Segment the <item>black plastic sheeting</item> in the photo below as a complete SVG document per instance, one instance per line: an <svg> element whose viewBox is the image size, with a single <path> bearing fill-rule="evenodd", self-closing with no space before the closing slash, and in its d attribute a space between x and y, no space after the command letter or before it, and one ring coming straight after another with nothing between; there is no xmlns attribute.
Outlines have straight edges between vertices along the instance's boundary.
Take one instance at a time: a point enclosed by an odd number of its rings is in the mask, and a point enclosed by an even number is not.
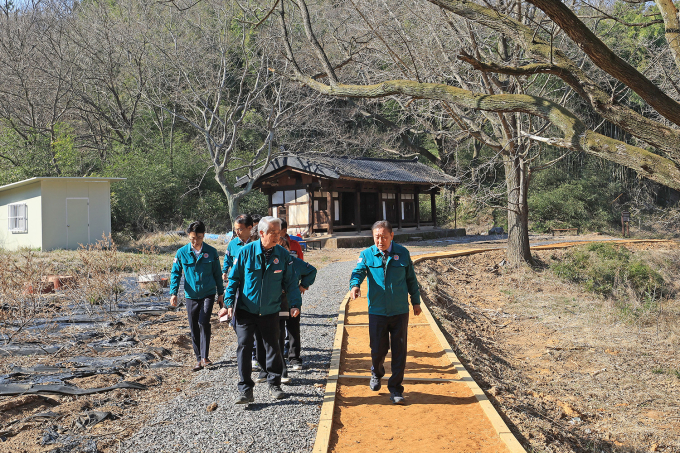
<svg viewBox="0 0 680 453"><path fill-rule="evenodd" d="M46 345L35 343L21 343L19 344L0 345L0 357L15 356L41 355L54 354L67 345L65 344L60 344Z"/></svg>
<svg viewBox="0 0 680 453"><path fill-rule="evenodd" d="M73 367L78 368L88 367L98 369L109 369L111 368L124 369L148 363L154 360L155 356L150 353L134 353L121 356L111 357L93 357L81 356L72 358L64 361L62 364L68 364Z"/></svg>
<svg viewBox="0 0 680 453"><path fill-rule="evenodd" d="M142 384L124 381L122 381L112 386L99 388L83 389L73 386L50 384L45 385L31 384L0 384L0 396L9 396L29 394L53 394L74 395L79 396L106 392L117 389L124 389L147 390L146 386Z"/></svg>
<svg viewBox="0 0 680 453"><path fill-rule="evenodd" d="M77 418L73 423L72 428L77 431L92 427L106 419L116 419L115 415L110 412L96 411L88 411Z"/></svg>
<svg viewBox="0 0 680 453"><path fill-rule="evenodd" d="M60 434L58 426L52 425L43 434L40 444L43 446L58 444L62 445L51 450L47 453L69 453L73 452L84 453L98 453L99 451L94 440L77 436L75 436Z"/></svg>
<svg viewBox="0 0 680 453"><path fill-rule="evenodd" d="M38 365L29 367L13 366L9 374L0 375L0 384L40 384L57 383L61 384L72 379L87 377L99 374L119 374L130 368L140 366L151 368L180 367L184 365L167 360L163 360L156 362L157 358L171 354L170 350L160 347L148 347L147 352L111 357L94 357L82 356L71 358L52 366Z"/></svg>

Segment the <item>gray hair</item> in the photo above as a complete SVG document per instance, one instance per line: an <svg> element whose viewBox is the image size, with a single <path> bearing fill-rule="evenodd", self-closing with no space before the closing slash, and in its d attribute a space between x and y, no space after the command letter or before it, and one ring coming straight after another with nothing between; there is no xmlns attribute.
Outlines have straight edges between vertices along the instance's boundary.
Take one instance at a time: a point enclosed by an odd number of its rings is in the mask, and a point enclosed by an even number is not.
<svg viewBox="0 0 680 453"><path fill-rule="evenodd" d="M258 232L267 234L270 225L273 224L277 224L281 229L281 219L273 217L274 216L266 216L261 218L258 224Z"/></svg>
<svg viewBox="0 0 680 453"><path fill-rule="evenodd" d="M376 222L372 225L371 230L374 231L377 229L384 229L390 232L392 232L393 231L392 226L390 222L386 220L381 220Z"/></svg>

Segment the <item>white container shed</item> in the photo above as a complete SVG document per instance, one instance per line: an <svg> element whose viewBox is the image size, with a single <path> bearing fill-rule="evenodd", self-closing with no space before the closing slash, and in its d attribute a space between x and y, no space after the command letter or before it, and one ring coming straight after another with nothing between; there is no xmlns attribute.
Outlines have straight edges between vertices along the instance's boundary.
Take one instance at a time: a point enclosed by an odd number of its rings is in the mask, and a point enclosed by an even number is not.
<svg viewBox="0 0 680 453"><path fill-rule="evenodd" d="M81 244L94 243L111 233L110 183L124 178L72 177L36 177L0 187L0 247L9 250L16 250L20 248L38 248L44 251L56 249L76 249Z"/></svg>

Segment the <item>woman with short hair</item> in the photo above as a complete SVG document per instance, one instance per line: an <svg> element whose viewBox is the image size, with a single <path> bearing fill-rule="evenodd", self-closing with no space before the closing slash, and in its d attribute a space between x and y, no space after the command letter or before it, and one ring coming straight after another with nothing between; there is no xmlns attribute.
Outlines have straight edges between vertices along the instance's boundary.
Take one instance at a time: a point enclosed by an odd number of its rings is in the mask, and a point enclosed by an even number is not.
<svg viewBox="0 0 680 453"><path fill-rule="evenodd" d="M170 303L175 308L178 304L178 293L180 281L183 273L185 280L184 287L188 319L191 333L193 347L196 358L196 363L192 370L198 371L212 364L209 358L209 351L211 332L210 319L216 297L219 307L223 308L224 287L218 252L215 248L203 242L206 229L202 221L195 221L186 229L190 242L177 251L172 265L170 288Z"/></svg>

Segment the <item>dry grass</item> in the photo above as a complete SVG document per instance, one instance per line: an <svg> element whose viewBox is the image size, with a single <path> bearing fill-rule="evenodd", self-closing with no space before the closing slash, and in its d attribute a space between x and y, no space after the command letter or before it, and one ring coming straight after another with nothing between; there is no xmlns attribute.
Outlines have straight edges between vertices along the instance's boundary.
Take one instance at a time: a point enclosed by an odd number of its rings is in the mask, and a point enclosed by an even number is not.
<svg viewBox="0 0 680 453"><path fill-rule="evenodd" d="M4 338L5 343L20 340L25 336L26 330L36 318L49 318L57 314L59 310L52 302L52 298L43 292L46 282L47 276L52 273L51 267L44 261L37 259L36 252L26 251L19 254L0 251L0 337ZM37 333L47 333L50 329L49 323L44 323L45 328Z"/></svg>

